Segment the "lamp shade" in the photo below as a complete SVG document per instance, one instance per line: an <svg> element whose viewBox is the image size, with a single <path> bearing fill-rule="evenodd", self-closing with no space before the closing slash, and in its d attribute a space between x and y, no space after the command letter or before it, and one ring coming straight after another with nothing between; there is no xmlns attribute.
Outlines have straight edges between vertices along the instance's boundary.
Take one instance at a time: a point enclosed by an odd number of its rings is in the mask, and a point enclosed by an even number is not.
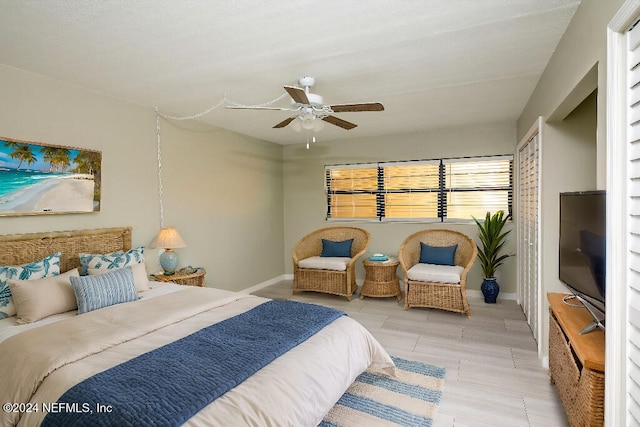
<svg viewBox="0 0 640 427"><path fill-rule="evenodd" d="M163 248L167 249L180 248L186 247L186 244L179 234L175 228L171 227L166 227L161 229L157 236L153 240L150 245L151 248Z"/></svg>

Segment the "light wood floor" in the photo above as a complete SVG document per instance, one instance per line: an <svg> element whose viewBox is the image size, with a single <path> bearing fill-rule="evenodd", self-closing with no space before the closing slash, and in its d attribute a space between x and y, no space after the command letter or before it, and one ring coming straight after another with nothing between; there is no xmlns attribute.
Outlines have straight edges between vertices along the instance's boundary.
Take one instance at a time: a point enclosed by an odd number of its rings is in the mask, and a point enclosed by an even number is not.
<svg viewBox="0 0 640 427"><path fill-rule="evenodd" d="M485 304L481 298L470 298L471 317L438 310L415 308L407 311L393 298L360 298L358 293L350 302L341 297L311 292L302 292L292 296L292 284L289 279L262 289L253 294L269 298L288 299L325 305L341 309L365 326L380 342L391 355L424 362L447 368L442 400L433 427L502 426L508 427L529 426L551 427L568 425L556 389L549 382L548 370L541 367L538 361L535 341L519 306L513 301L498 300L498 304Z"/></svg>

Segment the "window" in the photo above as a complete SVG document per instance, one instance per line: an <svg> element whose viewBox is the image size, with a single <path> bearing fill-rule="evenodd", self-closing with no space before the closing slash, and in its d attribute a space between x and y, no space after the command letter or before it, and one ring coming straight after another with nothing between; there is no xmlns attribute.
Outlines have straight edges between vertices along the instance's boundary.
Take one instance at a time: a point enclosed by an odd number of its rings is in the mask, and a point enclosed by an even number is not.
<svg viewBox="0 0 640 427"><path fill-rule="evenodd" d="M442 159L345 165L325 166L327 219L373 219L381 221L424 220L442 221L456 219L484 218L487 211L494 212L502 210L511 215L512 207L512 169L513 155L485 157Z"/></svg>

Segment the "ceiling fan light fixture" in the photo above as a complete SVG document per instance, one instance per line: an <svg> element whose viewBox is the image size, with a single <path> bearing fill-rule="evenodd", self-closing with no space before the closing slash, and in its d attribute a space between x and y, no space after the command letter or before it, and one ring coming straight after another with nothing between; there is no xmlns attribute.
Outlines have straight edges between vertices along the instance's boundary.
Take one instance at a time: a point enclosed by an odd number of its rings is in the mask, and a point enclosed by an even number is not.
<svg viewBox="0 0 640 427"><path fill-rule="evenodd" d="M302 129L317 132L324 128L324 122L317 117L313 112L311 114L303 117L299 116L300 120L300 125Z"/></svg>
<svg viewBox="0 0 640 427"><path fill-rule="evenodd" d="M316 119L315 115L311 114L303 117L301 117L302 124L302 128L306 129L307 130L313 130Z"/></svg>
<svg viewBox="0 0 640 427"><path fill-rule="evenodd" d="M295 119L291 122L290 126L294 131L298 132L302 131L302 121L300 120L295 120Z"/></svg>

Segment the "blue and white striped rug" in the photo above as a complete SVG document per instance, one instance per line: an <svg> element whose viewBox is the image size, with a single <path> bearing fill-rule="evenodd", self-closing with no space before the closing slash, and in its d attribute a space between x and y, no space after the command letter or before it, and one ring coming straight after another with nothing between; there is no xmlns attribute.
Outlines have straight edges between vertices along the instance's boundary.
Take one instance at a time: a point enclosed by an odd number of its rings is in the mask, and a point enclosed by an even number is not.
<svg viewBox="0 0 640 427"><path fill-rule="evenodd" d="M424 426L431 426L441 398L444 379L445 369L423 363L392 357L396 366L396 378L388 376L382 373L367 371L360 375L340 399L320 424L321 427L381 426L405 426L409 427Z"/></svg>

